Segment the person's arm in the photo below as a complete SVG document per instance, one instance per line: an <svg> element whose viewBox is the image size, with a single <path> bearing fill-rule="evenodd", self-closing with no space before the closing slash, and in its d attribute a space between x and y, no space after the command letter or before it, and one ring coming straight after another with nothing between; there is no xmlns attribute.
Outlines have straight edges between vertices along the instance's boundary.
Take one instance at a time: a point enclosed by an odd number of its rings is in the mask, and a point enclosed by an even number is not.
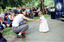
<svg viewBox="0 0 64 42"><path fill-rule="evenodd" d="M26 18L28 17L22 16L22 18L27 20L30 21L37 21L37 20Z"/></svg>
<svg viewBox="0 0 64 42"><path fill-rule="evenodd" d="M10 15L8 16L10 20L13 20L11 16Z"/></svg>
<svg viewBox="0 0 64 42"><path fill-rule="evenodd" d="M6 19L8 16L5 16Z"/></svg>
<svg viewBox="0 0 64 42"><path fill-rule="evenodd" d="M25 24L27 22L23 20L22 22Z"/></svg>
<svg viewBox="0 0 64 42"><path fill-rule="evenodd" d="M6 13L5 16L6 19L8 17Z"/></svg>
<svg viewBox="0 0 64 42"><path fill-rule="evenodd" d="M39 22L42 22L41 19L38 19Z"/></svg>

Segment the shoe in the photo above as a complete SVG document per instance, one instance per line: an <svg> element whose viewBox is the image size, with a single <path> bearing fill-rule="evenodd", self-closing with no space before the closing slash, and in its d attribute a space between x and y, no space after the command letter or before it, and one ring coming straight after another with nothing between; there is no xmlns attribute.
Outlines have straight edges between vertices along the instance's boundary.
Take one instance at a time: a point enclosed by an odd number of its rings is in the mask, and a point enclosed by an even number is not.
<svg viewBox="0 0 64 42"><path fill-rule="evenodd" d="M17 35L17 38L21 38L21 35Z"/></svg>
<svg viewBox="0 0 64 42"><path fill-rule="evenodd" d="M23 39L27 37L24 35L26 34L22 33L21 38L23 38Z"/></svg>

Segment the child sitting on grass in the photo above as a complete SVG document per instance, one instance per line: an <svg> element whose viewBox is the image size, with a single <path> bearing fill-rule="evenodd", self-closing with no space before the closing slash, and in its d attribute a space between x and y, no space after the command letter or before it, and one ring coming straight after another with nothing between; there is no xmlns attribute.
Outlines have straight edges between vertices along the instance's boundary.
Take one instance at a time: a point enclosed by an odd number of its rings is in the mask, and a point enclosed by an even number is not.
<svg viewBox="0 0 64 42"><path fill-rule="evenodd" d="M1 25L1 21L0 23L0 42L6 42L8 41L4 38L3 38L2 34L4 27Z"/></svg>

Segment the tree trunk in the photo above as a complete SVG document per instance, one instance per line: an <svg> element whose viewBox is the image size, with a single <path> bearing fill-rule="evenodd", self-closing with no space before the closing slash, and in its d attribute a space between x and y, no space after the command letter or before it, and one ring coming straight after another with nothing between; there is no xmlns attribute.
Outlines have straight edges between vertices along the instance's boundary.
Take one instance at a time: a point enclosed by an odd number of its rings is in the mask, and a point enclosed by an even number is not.
<svg viewBox="0 0 64 42"><path fill-rule="evenodd" d="M41 8L40 9L42 13L42 0L41 1Z"/></svg>
<svg viewBox="0 0 64 42"><path fill-rule="evenodd" d="M41 11L44 15L45 8L44 5L44 0L41 0Z"/></svg>

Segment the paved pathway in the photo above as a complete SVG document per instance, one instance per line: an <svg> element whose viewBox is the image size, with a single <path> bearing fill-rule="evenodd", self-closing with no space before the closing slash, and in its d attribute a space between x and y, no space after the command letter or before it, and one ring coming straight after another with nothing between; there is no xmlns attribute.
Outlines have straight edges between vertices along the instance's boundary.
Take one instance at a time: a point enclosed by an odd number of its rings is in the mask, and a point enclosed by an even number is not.
<svg viewBox="0 0 64 42"><path fill-rule="evenodd" d="M39 24L41 23L37 22L33 22L29 23L29 29L28 29L26 34L27 38L24 40L16 38L16 36L10 35L4 37L8 39L8 42L64 42L64 22L58 21L60 20L55 20L48 18L47 18L50 30L48 33L41 33L37 30L39 30ZM11 36L11 37L10 38L10 36Z"/></svg>

